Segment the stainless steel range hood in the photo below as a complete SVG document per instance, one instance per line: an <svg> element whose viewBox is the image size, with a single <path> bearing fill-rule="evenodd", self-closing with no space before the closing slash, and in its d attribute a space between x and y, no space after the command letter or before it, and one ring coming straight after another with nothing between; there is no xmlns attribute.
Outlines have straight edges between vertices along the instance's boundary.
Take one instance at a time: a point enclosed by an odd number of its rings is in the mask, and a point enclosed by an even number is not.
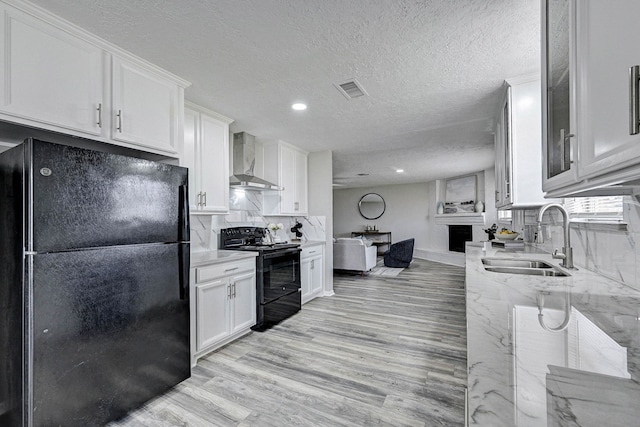
<svg viewBox="0 0 640 427"><path fill-rule="evenodd" d="M258 191L269 191L267 190L280 191L284 188L258 177L254 176L255 158L255 137L245 132L233 133L233 160L232 171L233 175L230 178L230 188L243 189Z"/></svg>

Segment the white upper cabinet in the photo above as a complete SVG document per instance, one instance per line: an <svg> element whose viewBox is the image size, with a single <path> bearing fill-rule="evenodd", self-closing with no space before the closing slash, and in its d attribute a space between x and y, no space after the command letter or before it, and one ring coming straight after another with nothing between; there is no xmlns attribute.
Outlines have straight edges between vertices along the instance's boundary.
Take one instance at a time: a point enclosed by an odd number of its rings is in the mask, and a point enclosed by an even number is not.
<svg viewBox="0 0 640 427"><path fill-rule="evenodd" d="M229 125L232 120L219 114L190 103L186 103L184 117L184 149L182 165L189 168L189 195L191 214L210 213L224 214L229 212Z"/></svg>
<svg viewBox="0 0 640 427"><path fill-rule="evenodd" d="M170 157L178 158L181 150L183 130L184 89L189 83L47 12L28 3L16 0L10 5L0 0L0 70L0 119L10 122L87 138Z"/></svg>
<svg viewBox="0 0 640 427"><path fill-rule="evenodd" d="M264 199L264 215L284 215L289 216L306 215L308 202L307 175L308 171L307 158L307 153L302 151L295 147L281 142L264 145L264 175L266 180L273 182L284 188L281 192L265 192Z"/></svg>
<svg viewBox="0 0 640 427"><path fill-rule="evenodd" d="M600 195L614 194L630 190L616 185L634 182L640 177L640 136L632 128L639 120L638 79L631 79L631 70L640 64L637 42L640 37L640 26L636 23L640 12L640 3L636 0L623 0L612 2L589 0L578 1L574 0L556 1L542 0L543 36L542 40L543 58L543 120L544 185L544 189L551 197L578 194Z"/></svg>
<svg viewBox="0 0 640 427"><path fill-rule="evenodd" d="M538 75L534 75L506 80L505 85L504 97L496 122L496 208L515 208L540 206L548 202L544 197L541 186L542 176L540 165L542 161L540 148L541 140L541 83Z"/></svg>
<svg viewBox="0 0 640 427"><path fill-rule="evenodd" d="M543 175L543 190L547 192L577 182L577 169L573 163L576 151L576 140L573 136L575 131L575 49L571 46L575 42L574 25L570 0L558 1L542 0L542 13L543 27L542 42L542 119L543 159L542 167Z"/></svg>
<svg viewBox="0 0 640 427"><path fill-rule="evenodd" d="M165 152L171 154L177 154L179 149L178 145L181 140L177 133L179 128L179 117L182 113L181 106L179 99L181 95L178 85L146 68L127 60L114 56L112 60L112 84L113 94L112 123L111 130L113 139Z"/></svg>
<svg viewBox="0 0 640 427"><path fill-rule="evenodd" d="M32 120L70 130L98 136L102 133L101 113L105 106L103 90L104 84L103 53L101 49L41 20L16 9L0 4L2 15L0 26L1 50L0 61L3 80L0 86L1 102L0 110L6 119L24 123Z"/></svg>
<svg viewBox="0 0 640 427"><path fill-rule="evenodd" d="M578 23L577 28L577 78L580 91L578 101L579 112L577 133L579 156L579 177L588 178L640 163L640 134L630 132L630 100L635 97L636 110L633 119L638 122L638 81L630 83L630 67L640 66L640 51L637 44L640 39L640 0L625 0L612 2L600 1L577 2ZM635 95L631 96L631 86L635 86Z"/></svg>

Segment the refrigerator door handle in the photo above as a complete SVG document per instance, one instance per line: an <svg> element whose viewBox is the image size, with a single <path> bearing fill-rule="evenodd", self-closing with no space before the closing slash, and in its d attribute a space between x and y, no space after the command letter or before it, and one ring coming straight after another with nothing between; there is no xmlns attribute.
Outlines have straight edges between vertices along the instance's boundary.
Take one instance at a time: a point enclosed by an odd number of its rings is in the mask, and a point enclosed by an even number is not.
<svg viewBox="0 0 640 427"><path fill-rule="evenodd" d="M179 248L179 266L180 296L180 300L188 300L189 298L190 267L190 244L181 244Z"/></svg>
<svg viewBox="0 0 640 427"><path fill-rule="evenodd" d="M188 189L188 185L181 185L179 188L179 241L184 242L188 242L190 239L189 214Z"/></svg>

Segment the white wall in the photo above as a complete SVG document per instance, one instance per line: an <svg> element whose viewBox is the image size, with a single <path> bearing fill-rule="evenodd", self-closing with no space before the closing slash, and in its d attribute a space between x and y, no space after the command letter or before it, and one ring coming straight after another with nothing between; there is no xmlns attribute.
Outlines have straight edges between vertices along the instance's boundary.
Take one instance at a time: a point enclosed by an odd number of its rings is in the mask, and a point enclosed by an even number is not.
<svg viewBox="0 0 640 427"><path fill-rule="evenodd" d="M412 237L416 239L415 247L425 247L428 242L427 224L429 212L429 186L425 183L414 184L396 185L343 189L337 189L333 190L334 198L334 237L350 237L352 231L364 231L366 226L376 226L379 231L391 231L393 241L399 241ZM379 193L385 201L386 209L383 215L378 220L367 220L360 215L358 209L358 203L361 197L368 193Z"/></svg>
<svg viewBox="0 0 640 427"><path fill-rule="evenodd" d="M437 181L433 182L344 189L334 189L334 208L333 221L334 237L349 237L352 231L363 231L367 225L375 225L379 231L390 231L394 242L408 238L415 237L414 257L464 266L464 255L448 251L448 226L434 223L438 200ZM363 195L370 192L379 193L385 200L387 208L382 217L376 220L366 220L358 213L358 202ZM482 230L495 222L496 214L493 200L489 197L485 204L487 226L473 226L473 241L486 240L487 234ZM493 195L495 190L494 169L485 170L484 188L478 194Z"/></svg>

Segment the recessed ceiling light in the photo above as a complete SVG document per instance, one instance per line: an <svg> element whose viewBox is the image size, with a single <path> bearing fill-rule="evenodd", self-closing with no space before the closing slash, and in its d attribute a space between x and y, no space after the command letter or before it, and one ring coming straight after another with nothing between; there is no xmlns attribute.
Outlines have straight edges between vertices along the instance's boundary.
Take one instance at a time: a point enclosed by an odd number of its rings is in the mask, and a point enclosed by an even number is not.
<svg viewBox="0 0 640 427"><path fill-rule="evenodd" d="M397 169L396 172L398 173L402 173L405 171L402 169Z"/></svg>
<svg viewBox="0 0 640 427"><path fill-rule="evenodd" d="M306 104L302 103L295 103L291 106L293 110L299 111L306 110L307 106Z"/></svg>

